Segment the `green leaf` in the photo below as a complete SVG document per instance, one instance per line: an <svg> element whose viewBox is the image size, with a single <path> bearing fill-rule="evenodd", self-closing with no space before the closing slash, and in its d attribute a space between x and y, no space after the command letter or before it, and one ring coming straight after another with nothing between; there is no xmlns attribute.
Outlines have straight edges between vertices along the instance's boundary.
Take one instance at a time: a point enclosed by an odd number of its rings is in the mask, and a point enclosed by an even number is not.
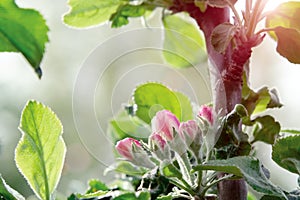
<svg viewBox="0 0 300 200"><path fill-rule="evenodd" d="M160 169L162 174L166 177L172 178L173 177L180 179L182 179L182 175L181 173L173 164L168 161L163 161L161 164Z"/></svg>
<svg viewBox="0 0 300 200"><path fill-rule="evenodd" d="M66 150L65 144L62 138L62 126L60 121L53 111L49 108L38 102L31 100L27 104L23 111L19 127L22 133L22 137L17 145L15 153L15 160L18 168L25 178L35 193L39 198L48 200L51 199L51 195L55 189L61 176Z"/></svg>
<svg viewBox="0 0 300 200"><path fill-rule="evenodd" d="M105 184L98 180L94 179L93 179L89 181L89 188L86 193L86 194L98 192L96 191L108 191L109 189Z"/></svg>
<svg viewBox="0 0 300 200"><path fill-rule="evenodd" d="M290 200L299 200L300 195L299 190L298 192L296 189L295 194L293 192L287 193L286 194L287 199ZM260 200L284 200L286 199L281 197L277 197L267 195L263 196Z"/></svg>
<svg viewBox="0 0 300 200"><path fill-rule="evenodd" d="M10 187L10 186L6 184L5 180L2 177L0 173L0 199L9 200L25 200L25 198L16 191Z"/></svg>
<svg viewBox="0 0 300 200"><path fill-rule="evenodd" d="M157 197L157 200L172 200L172 195L169 195L165 196L161 196Z"/></svg>
<svg viewBox="0 0 300 200"><path fill-rule="evenodd" d="M249 87L244 81L242 93L243 100L242 98L242 104L246 107L249 114L249 115L254 114L256 114L264 111L269 108L279 108L283 106L280 102L276 89L269 89L268 87L264 87L255 92L251 89Z"/></svg>
<svg viewBox="0 0 300 200"><path fill-rule="evenodd" d="M114 200L150 200L151 198L151 197L150 193L146 191L141 191L143 192L139 192L133 193L134 192L122 194L117 197L114 198Z"/></svg>
<svg viewBox="0 0 300 200"><path fill-rule="evenodd" d="M181 111L181 121L187 121L193 119L193 110L190 99L187 96L180 92L174 91L174 92L178 99L180 103L180 107L182 108Z"/></svg>
<svg viewBox="0 0 300 200"><path fill-rule="evenodd" d="M298 64L300 63L300 20L299 16L300 12L300 2L286 2L281 4L272 12L267 16L266 21L266 28L274 28L274 30L270 32L271 37L276 40L278 40L277 50L279 54L288 59L290 62Z"/></svg>
<svg viewBox="0 0 300 200"><path fill-rule="evenodd" d="M126 194L119 195L119 196L114 198L113 200L137 200L137 196L136 198L135 193L124 193Z"/></svg>
<svg viewBox="0 0 300 200"><path fill-rule="evenodd" d="M31 65L39 77L39 79L42 75L42 72L40 66L43 57L45 46L45 44L48 40L47 31L48 33L48 28L43 18L39 12L35 10L31 9L23 9L18 7L13 0L2 0L0 4L0 52L19 52L23 54L23 55Z"/></svg>
<svg viewBox="0 0 300 200"><path fill-rule="evenodd" d="M300 134L300 131L299 130L289 129L284 129L280 131L284 133L296 134Z"/></svg>
<svg viewBox="0 0 300 200"><path fill-rule="evenodd" d="M137 106L136 115L147 123L150 123L152 118L155 116L156 112L165 109L170 111L177 116L180 121L189 117L190 113L191 105L187 104L186 98L182 97L183 94L176 93L171 90L165 86L161 84L157 83L147 83L137 87L134 93L134 100Z"/></svg>
<svg viewBox="0 0 300 200"><path fill-rule="evenodd" d="M149 192L144 191L140 192L140 193L138 197L138 200L150 200L151 198L151 196Z"/></svg>
<svg viewBox="0 0 300 200"><path fill-rule="evenodd" d="M293 173L300 174L300 170L299 172L300 166L300 135L296 135L294 136L287 137L279 140L273 146L272 159L280 166L288 170Z"/></svg>
<svg viewBox="0 0 300 200"><path fill-rule="evenodd" d="M141 176L143 175L148 171L143 168L137 167L129 162L125 161L122 161L118 162L115 168L113 168L114 171L132 176ZM112 169L108 168L106 172L104 173L106 173Z"/></svg>
<svg viewBox="0 0 300 200"><path fill-rule="evenodd" d="M244 177L245 181L255 190L262 193L267 194L272 196L285 197L283 191L279 188L271 183L264 174L263 170L262 170L260 161L254 157L244 156L237 157L231 158L224 160L213 160L209 161L205 164L194 167L194 171L203 170L213 170L233 174L239 177Z"/></svg>
<svg viewBox="0 0 300 200"><path fill-rule="evenodd" d="M206 60L205 45L204 40L200 32L198 27L193 23L190 20L186 15L182 16L182 12L181 15L177 14L173 15L168 15L164 16L163 20L163 24L165 29L165 34L163 48L164 48L163 55L166 61L170 64L175 67L182 68L190 67Z"/></svg>
<svg viewBox="0 0 300 200"><path fill-rule="evenodd" d="M146 10L143 4L134 6L136 5L124 4L126 5L123 5L119 6L118 10L112 16L111 14L110 20L112 23L112 27L115 28L122 27L120 26L126 25L129 23L128 18L131 17L140 17L144 15L146 11Z"/></svg>
<svg viewBox="0 0 300 200"><path fill-rule="evenodd" d="M246 109L243 105L239 104L237 104L234 108L226 117L224 128L218 141L216 145L218 149L218 156L221 156L221 158L234 157L232 156L243 155L249 155L250 149L251 151L251 146L248 141L248 135L241 130L240 129L240 125L242 121L243 118L248 118L248 114Z"/></svg>
<svg viewBox="0 0 300 200"><path fill-rule="evenodd" d="M201 12L205 12L207 8L207 2L206 2L202 0L195 0L194 2L195 6L197 6L199 8Z"/></svg>
<svg viewBox="0 0 300 200"><path fill-rule="evenodd" d="M259 200L282 200L282 198L278 197L271 196L267 195L265 195Z"/></svg>
<svg viewBox="0 0 300 200"><path fill-rule="evenodd" d="M109 131L111 136L114 143L118 141L127 137L131 137L139 140L142 139L148 138L148 137L151 133L151 129L149 125L139 118L135 116L130 115L125 111L121 111L114 119L110 121L109 126Z"/></svg>
<svg viewBox="0 0 300 200"><path fill-rule="evenodd" d="M92 26L100 24L109 20L112 14L115 13L120 5L123 5L123 0L100 0L96 1L78 0L69 0L69 4L71 8L69 12L64 15L64 22L69 25L72 26L80 28Z"/></svg>
<svg viewBox="0 0 300 200"><path fill-rule="evenodd" d="M269 28L281 27L288 28L292 28L297 30L300 31L300 20L299 16L300 12L300 2L291 1L289 2L285 2L279 5L274 11L267 15L266 20L266 27ZM275 33L273 32L269 32L273 39L277 40Z"/></svg>
<svg viewBox="0 0 300 200"><path fill-rule="evenodd" d="M275 120L272 116L268 115L262 117L258 117L252 122L255 122L255 126L253 130L253 133L254 139L252 142L260 141L264 142L268 144L274 144L275 141L280 132L280 123L276 121Z"/></svg>
<svg viewBox="0 0 300 200"><path fill-rule="evenodd" d="M248 200L257 200L257 199L252 193L248 192L247 199Z"/></svg>
<svg viewBox="0 0 300 200"><path fill-rule="evenodd" d="M97 199L102 197L111 196L111 192L109 191L97 191L97 192L85 194L72 194L69 198L68 196L68 200L83 200L94 199L98 198Z"/></svg>

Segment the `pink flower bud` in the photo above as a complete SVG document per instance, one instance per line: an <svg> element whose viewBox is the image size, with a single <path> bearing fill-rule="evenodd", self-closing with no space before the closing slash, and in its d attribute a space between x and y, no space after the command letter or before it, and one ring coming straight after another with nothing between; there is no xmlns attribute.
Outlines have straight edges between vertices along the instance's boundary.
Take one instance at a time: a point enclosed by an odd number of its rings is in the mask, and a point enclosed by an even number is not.
<svg viewBox="0 0 300 200"><path fill-rule="evenodd" d="M179 133L185 138L187 137L191 139L192 140L194 139L197 133L199 133L199 128L195 120L190 120L186 122L182 122L179 127Z"/></svg>
<svg viewBox="0 0 300 200"><path fill-rule="evenodd" d="M202 133L200 128L195 120L189 120L189 121L181 123L179 129L179 134L184 138L185 142L188 147L194 143L197 144L201 143L201 141L198 141L202 139Z"/></svg>
<svg viewBox="0 0 300 200"><path fill-rule="evenodd" d="M162 136L157 133L153 133L149 138L150 147L152 150L155 156L161 160L170 160L170 151L169 146L168 146L166 141L162 138Z"/></svg>
<svg viewBox="0 0 300 200"><path fill-rule="evenodd" d="M213 124L213 120L214 122L213 116L213 112L212 107L206 106L207 105L202 105L200 108L198 116L203 118L208 121L212 126Z"/></svg>
<svg viewBox="0 0 300 200"><path fill-rule="evenodd" d="M174 135L173 134L173 130L178 131L180 123L176 116L172 113L171 112L166 110L162 110L162 111L157 112L155 117L152 120L152 126L153 132L158 132L164 138L169 141L173 139Z"/></svg>
<svg viewBox="0 0 300 200"><path fill-rule="evenodd" d="M166 143L166 141L157 133L153 133L150 137L150 139L149 137L151 143L156 146L160 149L164 150Z"/></svg>
<svg viewBox="0 0 300 200"><path fill-rule="evenodd" d="M142 149L140 142L132 138L125 138L125 139L118 141L116 145L116 149L120 155L121 155L125 158L129 160L133 160L134 159L133 150L134 147L133 146L134 144L137 148L141 148Z"/></svg>

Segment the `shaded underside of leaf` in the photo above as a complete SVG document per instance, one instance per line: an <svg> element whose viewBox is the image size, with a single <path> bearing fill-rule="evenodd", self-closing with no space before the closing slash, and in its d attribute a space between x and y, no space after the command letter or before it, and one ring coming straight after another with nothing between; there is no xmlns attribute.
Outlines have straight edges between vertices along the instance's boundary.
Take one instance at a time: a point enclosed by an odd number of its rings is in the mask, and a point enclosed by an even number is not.
<svg viewBox="0 0 300 200"><path fill-rule="evenodd" d="M269 108L278 108L282 107L277 90L273 88L269 89L268 87L264 87L260 88L257 92L253 91L248 85L244 78L244 81L242 91L242 103L247 109L249 115L261 113L262 112Z"/></svg>
<svg viewBox="0 0 300 200"><path fill-rule="evenodd" d="M276 47L276 49L279 54L288 59L291 63L300 64L300 31L290 28L277 27L275 30L275 33L278 39L277 49Z"/></svg>
<svg viewBox="0 0 300 200"><path fill-rule="evenodd" d="M273 39L278 40L277 50L279 54L288 59L290 62L298 64L300 63L300 16L299 18L300 12L300 2L292 1L286 2L281 4L272 12L266 17L266 27L275 29L269 33Z"/></svg>
<svg viewBox="0 0 300 200"><path fill-rule="evenodd" d="M78 0L69 0L69 4L71 8L69 12L64 15L64 22L69 25L71 26L80 28L92 26L100 24L109 20L112 14L116 12L118 7L123 4L123 0L100 0L96 1Z"/></svg>
<svg viewBox="0 0 300 200"><path fill-rule="evenodd" d="M215 50L220 53L224 53L231 41L234 36L236 29L237 31L237 26L234 25L228 22L227 22L217 26L213 31L212 35L211 36L211 42Z"/></svg>
<svg viewBox="0 0 300 200"><path fill-rule="evenodd" d="M60 178L65 156L66 150L65 144L61 136L62 134L62 126L60 121L52 110L42 104L35 101L29 101L23 111L20 124L20 129L22 133L22 137L17 145L15 153L15 160L18 168L25 178L37 196L43 199L48 199L56 187Z"/></svg>
<svg viewBox="0 0 300 200"><path fill-rule="evenodd" d="M261 164L258 159L252 157L246 156L238 156L240 157L235 157L224 160L216 160L208 161L206 164L197 166L193 170L212 170L224 172L233 174L240 177L244 177L245 181L255 190L262 193L274 196L284 197L284 194L282 190L270 182L265 175L261 168Z"/></svg>
<svg viewBox="0 0 300 200"><path fill-rule="evenodd" d="M234 5L237 1L238 0L225 0L227 1L221 0L209 0L207 1L210 6L214 7L218 7L222 8L230 5Z"/></svg>
<svg viewBox="0 0 300 200"><path fill-rule="evenodd" d="M278 140L273 147L272 158L278 165L288 170L293 173L300 174L300 165L299 167L300 161L300 135L296 135L288 137Z"/></svg>
<svg viewBox="0 0 300 200"><path fill-rule="evenodd" d="M264 142L268 144L274 144L275 141L280 132L281 126L280 128L280 123L276 121L275 120L272 116L268 115L260 117L258 117L252 122L256 123L256 125L253 130L254 141L260 141Z"/></svg>
<svg viewBox="0 0 300 200"><path fill-rule="evenodd" d="M0 51L18 52L22 53L34 69L38 76L41 77L42 73L40 68L40 64L43 57L45 47L45 43L48 42L48 35L47 37L48 28L43 18L39 12L32 9L24 9L17 7L13 0L2 0L0 3Z"/></svg>

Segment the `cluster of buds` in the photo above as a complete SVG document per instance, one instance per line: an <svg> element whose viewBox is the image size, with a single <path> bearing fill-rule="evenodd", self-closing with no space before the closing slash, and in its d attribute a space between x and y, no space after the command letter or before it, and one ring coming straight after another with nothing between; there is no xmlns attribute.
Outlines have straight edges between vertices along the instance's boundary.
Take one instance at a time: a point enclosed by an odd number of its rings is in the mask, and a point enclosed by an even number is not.
<svg viewBox="0 0 300 200"><path fill-rule="evenodd" d="M155 161L161 162L166 161L172 161L175 154L182 155L189 151L196 155L198 155L199 150L203 142L203 135L202 130L199 125L199 123L203 124L204 121L207 126L213 126L213 115L212 108L208 106L202 106L197 116L198 120L191 120L184 122L180 122L176 116L172 113L170 111L164 110L157 112L155 117L151 120L152 132L148 139L148 144L139 141L132 138L126 138L120 141L116 145L116 149L121 156L135 165L145 167L150 169L155 167Z"/></svg>

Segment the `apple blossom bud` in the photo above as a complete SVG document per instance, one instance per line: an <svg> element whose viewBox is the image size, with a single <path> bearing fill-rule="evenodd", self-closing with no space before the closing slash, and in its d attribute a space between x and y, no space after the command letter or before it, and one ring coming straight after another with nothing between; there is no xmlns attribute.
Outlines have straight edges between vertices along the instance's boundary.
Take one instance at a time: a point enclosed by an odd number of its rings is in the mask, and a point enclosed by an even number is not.
<svg viewBox="0 0 300 200"><path fill-rule="evenodd" d="M134 159L133 150L133 145L134 145L138 148L142 148L140 142L132 138L125 138L125 139L118 141L116 145L116 149L120 155L121 155L125 158L129 160L133 160Z"/></svg>
<svg viewBox="0 0 300 200"><path fill-rule="evenodd" d="M186 122L182 122L179 127L179 134L184 138L187 145L188 146L193 142L196 137L197 134L201 134L200 128L195 120L190 120Z"/></svg>
<svg viewBox="0 0 300 200"><path fill-rule="evenodd" d="M213 115L213 111L212 107L204 105L203 104L200 108L198 115L198 116L203 118L208 121L212 126L213 124L213 120L214 122Z"/></svg>
<svg viewBox="0 0 300 200"><path fill-rule="evenodd" d="M128 160L134 164L138 166L140 166L145 167L150 169L155 167L154 163L150 160L149 156L145 150L143 149L142 144L138 141L132 138L126 138L122 140L117 142L116 147L116 149L119 153L121 155Z"/></svg>
<svg viewBox="0 0 300 200"><path fill-rule="evenodd" d="M173 130L178 131L180 123L176 116L172 113L171 112L166 110L162 110L157 112L155 117L151 121L153 132L157 132L158 133L164 138L169 141L171 141L174 137L173 132L175 131Z"/></svg>
<svg viewBox="0 0 300 200"><path fill-rule="evenodd" d="M157 133L153 133L149 138L149 142L151 150L153 151L154 155L161 160L170 160L170 151L169 147L166 142L161 136L161 135Z"/></svg>
<svg viewBox="0 0 300 200"><path fill-rule="evenodd" d="M179 132L185 136L186 136L193 139L197 133L199 128L195 120L190 120L186 122L182 122L179 127Z"/></svg>
<svg viewBox="0 0 300 200"><path fill-rule="evenodd" d="M164 150L162 149L164 149L166 145L166 141L157 133L153 133L150 137L151 138L149 138L153 145L154 145L160 149Z"/></svg>

